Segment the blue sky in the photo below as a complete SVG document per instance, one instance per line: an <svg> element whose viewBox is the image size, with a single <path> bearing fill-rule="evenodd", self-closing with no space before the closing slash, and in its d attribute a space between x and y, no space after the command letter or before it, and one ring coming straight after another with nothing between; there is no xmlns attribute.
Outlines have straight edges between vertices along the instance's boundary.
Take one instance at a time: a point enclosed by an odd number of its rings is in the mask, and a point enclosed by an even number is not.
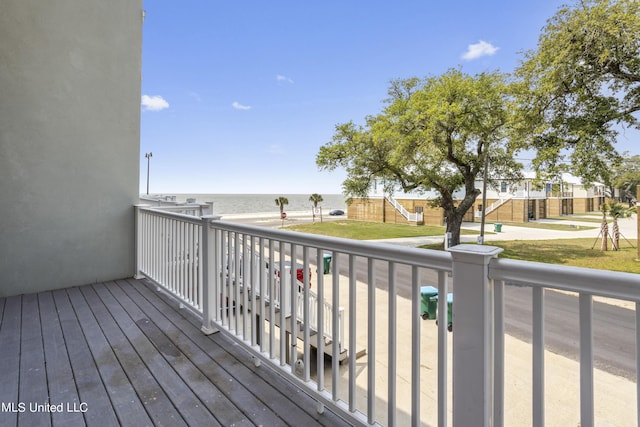
<svg viewBox="0 0 640 427"><path fill-rule="evenodd" d="M496 70L510 73L522 58L521 51L534 48L542 27L563 2L546 0L531 1L495 0L489 2L455 0L439 2L422 0L282 1L146 0L143 39L140 190L146 192L147 152L152 152L150 186L151 193L340 193L345 172L319 172L314 161L319 148L331 139L336 124L351 121L361 124L366 116L381 111L390 79L437 75L453 67L470 74ZM619 142L622 149L631 150L634 134Z"/></svg>

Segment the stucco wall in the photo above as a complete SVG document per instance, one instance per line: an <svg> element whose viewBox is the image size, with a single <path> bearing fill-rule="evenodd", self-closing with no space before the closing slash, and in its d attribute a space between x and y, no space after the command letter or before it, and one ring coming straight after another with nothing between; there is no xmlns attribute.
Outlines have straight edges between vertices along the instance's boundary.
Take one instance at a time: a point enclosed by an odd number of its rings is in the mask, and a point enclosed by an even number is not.
<svg viewBox="0 0 640 427"><path fill-rule="evenodd" d="M33 292L131 276L133 272L134 244L133 204L138 198L142 16L142 0L58 0L54 2L37 0L3 0L0 9L0 185L0 296Z"/></svg>

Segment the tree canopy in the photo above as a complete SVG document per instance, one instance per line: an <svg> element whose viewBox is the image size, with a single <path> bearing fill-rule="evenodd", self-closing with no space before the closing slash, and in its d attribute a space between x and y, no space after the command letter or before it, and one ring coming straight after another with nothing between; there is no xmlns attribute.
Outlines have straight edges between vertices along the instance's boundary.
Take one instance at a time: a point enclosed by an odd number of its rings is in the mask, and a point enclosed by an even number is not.
<svg viewBox="0 0 640 427"><path fill-rule="evenodd" d="M284 197L285 196L281 196L275 199L275 204L279 207L281 215L284 211L284 206L289 204L288 198Z"/></svg>
<svg viewBox="0 0 640 427"><path fill-rule="evenodd" d="M314 193L310 195L309 200L310 201L312 202L314 207L317 207L318 205L319 202L320 204L323 200L323 196L317 193Z"/></svg>
<svg viewBox="0 0 640 427"><path fill-rule="evenodd" d="M323 200L323 196L317 193L314 193L310 195L309 200L313 204L313 208L312 213L313 222L315 222L316 212L317 207L319 202L320 204ZM322 213L321 215L321 221L322 219Z"/></svg>
<svg viewBox="0 0 640 427"><path fill-rule="evenodd" d="M614 144L619 131L623 127L639 128L638 113L640 107L640 2L635 0L582 0L573 7L562 7L548 22L539 38L537 49L526 53L515 74L520 80L519 99L523 114L518 126L520 140L537 151L533 164L537 171L568 160L572 167L572 172L588 182L599 180L609 181L610 163L620 160Z"/></svg>
<svg viewBox="0 0 640 427"><path fill-rule="evenodd" d="M637 185L640 185L640 155L630 156L624 154L624 158L619 165L614 165L612 168L612 174L611 187L618 190L620 200L626 202L631 202L638 199L639 194L636 194ZM615 194L611 194L612 198Z"/></svg>
<svg viewBox="0 0 640 427"><path fill-rule="evenodd" d="M365 197L375 180L382 180L390 185L387 190L391 191L393 186L399 186L405 191L426 191L434 189L441 195L436 203L443 208L448 231L452 233L451 244L458 244L463 215L472 207L480 191L476 187L476 178L482 175L485 161L490 158L491 170L502 177L516 177L522 166L513 159L513 148L506 137L511 121L511 98L506 77L498 72L469 76L453 68L442 75L423 79L414 78L391 81L385 108L377 115L367 117L364 127L350 122L337 125L332 141L321 147L315 161L321 169L344 168L348 174L342 188L348 196ZM465 194L462 200L456 200L456 194L461 188Z"/></svg>

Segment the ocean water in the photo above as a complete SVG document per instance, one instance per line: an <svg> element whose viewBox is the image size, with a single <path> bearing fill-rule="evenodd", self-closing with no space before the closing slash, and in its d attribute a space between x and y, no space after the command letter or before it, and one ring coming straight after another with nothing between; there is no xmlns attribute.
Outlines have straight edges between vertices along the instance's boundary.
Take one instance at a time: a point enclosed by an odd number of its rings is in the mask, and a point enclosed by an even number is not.
<svg viewBox="0 0 640 427"><path fill-rule="evenodd" d="M218 214L246 214L269 213L279 213L279 207L275 201L278 197L286 197L290 203L284 206L284 212L297 212L306 211L310 212L312 204L309 200L310 194L169 194L176 196L176 201L183 202L190 198L195 198L198 203L213 202L213 213ZM337 209L346 210L345 196L341 194L322 194L323 202L319 203L324 213L328 213L331 210Z"/></svg>

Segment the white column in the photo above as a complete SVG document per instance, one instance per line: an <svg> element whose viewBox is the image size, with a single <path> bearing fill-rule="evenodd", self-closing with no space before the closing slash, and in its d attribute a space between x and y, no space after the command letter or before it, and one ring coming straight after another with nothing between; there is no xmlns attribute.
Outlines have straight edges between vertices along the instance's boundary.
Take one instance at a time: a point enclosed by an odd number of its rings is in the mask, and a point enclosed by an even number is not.
<svg viewBox="0 0 640 427"><path fill-rule="evenodd" d="M214 220L219 220L222 216L214 215L202 216L201 239L201 263L203 282L203 297L202 295L203 306L202 325L201 330L206 336L219 331L214 322L216 303L216 298L219 298L220 282L221 278L218 272L217 260L221 259L215 250L220 250L221 246L216 243L212 235L215 231L210 229L210 222Z"/></svg>
<svg viewBox="0 0 640 427"><path fill-rule="evenodd" d="M501 248L489 246L464 244L455 246L449 249L453 258L453 389L453 426L491 426L493 363L492 359L491 306L491 295L488 276L488 265L491 259L501 252ZM447 327L443 324L439 327Z"/></svg>

